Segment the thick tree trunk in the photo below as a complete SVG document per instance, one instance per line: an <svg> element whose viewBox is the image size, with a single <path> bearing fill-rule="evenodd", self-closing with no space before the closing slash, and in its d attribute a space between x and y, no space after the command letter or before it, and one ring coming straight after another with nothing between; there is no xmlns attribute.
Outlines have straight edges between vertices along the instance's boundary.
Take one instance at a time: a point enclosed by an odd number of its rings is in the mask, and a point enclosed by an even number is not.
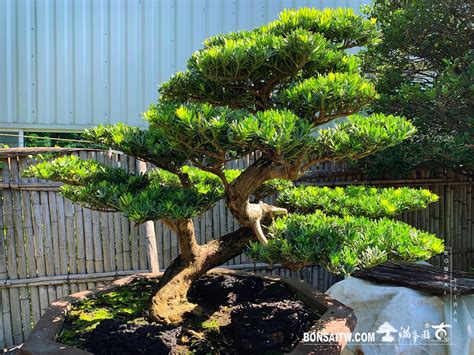
<svg viewBox="0 0 474 355"><path fill-rule="evenodd" d="M193 282L209 270L226 262L238 255L241 254L247 244L253 237L251 230L247 228L241 228L233 232L225 235L202 246L194 245L194 251L190 258L189 252L189 248L181 248L183 251L171 264L166 270L161 279L154 294L151 297L148 310L148 315L151 320L168 323L179 323L187 312L193 311L196 306L187 300L187 294Z"/></svg>
<svg viewBox="0 0 474 355"><path fill-rule="evenodd" d="M193 282L209 270L224 263L242 253L248 242L255 236L263 243L267 242L260 224L270 220L278 215L285 214L287 210L263 203L249 203L249 197L257 187L267 180L278 178L296 178L300 169L293 168L279 164L275 164L271 160L260 158L242 173L239 177L226 187L226 203L235 218L240 222L243 227L218 239L201 246L196 243L192 219L178 220L163 220L177 234L181 253L179 257L175 259L165 272L158 285L156 292L151 298L148 311L149 319L169 323L180 323L184 314L195 309L196 305L190 303L187 299L187 294Z"/></svg>
<svg viewBox="0 0 474 355"><path fill-rule="evenodd" d="M187 294L192 283L208 270L204 270L203 257L199 257L194 263L186 262L180 254L170 265L166 270L158 285L158 288L150 300L148 315L151 320L167 323L179 323L185 313L192 311L197 306L187 301Z"/></svg>

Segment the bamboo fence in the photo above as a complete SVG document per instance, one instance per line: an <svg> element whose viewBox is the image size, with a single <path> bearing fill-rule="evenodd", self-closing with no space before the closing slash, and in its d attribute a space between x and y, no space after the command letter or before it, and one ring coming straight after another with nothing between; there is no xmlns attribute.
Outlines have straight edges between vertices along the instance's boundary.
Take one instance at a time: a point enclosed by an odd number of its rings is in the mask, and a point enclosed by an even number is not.
<svg viewBox="0 0 474 355"><path fill-rule="evenodd" d="M21 171L39 158L28 156L36 150L26 149L10 154L1 151L0 215L0 349L21 344L52 301L74 292L94 288L119 277L149 270L147 246L147 229L145 225L136 225L118 213L108 213L92 211L70 202L58 193L60 184L48 181L22 177ZM330 177L325 172L337 170L340 165L326 164L317 168L313 177L304 183L327 185L340 185L359 183L370 183L375 185L400 184L416 186L425 186L440 195L440 202L423 211L402 214L401 219L418 227L429 230L445 238L448 245L453 247L452 261L454 269L470 271L473 266L473 234L472 181L455 177L419 176L415 179L400 181L367 181L348 174ZM286 276L305 280L314 286L324 291L341 279L318 266L308 267L294 273L277 266L253 265L244 254L230 261L226 267L254 270L259 273ZM238 223L220 201L216 206L194 220L200 244L238 228ZM154 222L158 257L159 268L164 269L179 253L177 241L169 229L159 222ZM66 152L88 159L92 158L113 166L119 166L132 172L140 171L141 167L134 158L119 154L88 150L67 150ZM256 158L254 154L247 158L230 164L228 168L244 168ZM433 264L441 265L441 258L432 259ZM52 152L46 149L43 153Z"/></svg>

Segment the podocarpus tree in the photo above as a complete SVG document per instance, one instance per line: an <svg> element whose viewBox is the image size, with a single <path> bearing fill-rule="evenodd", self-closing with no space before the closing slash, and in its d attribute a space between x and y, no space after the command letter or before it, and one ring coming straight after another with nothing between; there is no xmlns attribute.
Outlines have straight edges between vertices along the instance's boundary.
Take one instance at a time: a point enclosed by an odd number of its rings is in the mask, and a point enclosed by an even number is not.
<svg viewBox="0 0 474 355"><path fill-rule="evenodd" d="M150 126L145 129L120 124L93 128L85 133L87 139L154 164L155 168L143 174L131 174L120 168L105 166L93 160L84 161L73 156L60 158L34 166L29 171L30 175L63 182L62 190L65 196L90 208L106 211L119 211L137 223L159 219L173 231L178 239L180 254L165 271L150 302L149 315L152 320L178 322L184 314L195 307L186 300L191 283L209 270L242 253L249 246L252 257L269 262L280 262L292 268L318 263L336 272L347 273L391 259L408 260L426 259L443 250L442 242L434 236L388 218L406 210L423 208L437 197L426 190L399 189L294 187L292 182L302 176L312 165L324 161L359 158L398 143L414 133L414 127L402 117L378 114L367 117L354 114L376 97L373 86L359 75L358 61L346 51L351 47L362 46L377 39L374 23L343 9L327 10L302 9L284 11L276 21L260 28L211 37L204 42L204 48L194 53L187 63L187 70L176 74L160 88L161 98L144 115ZM241 227L202 245L197 244L193 219L212 207L222 198ZM262 156L242 171L228 170L225 163L243 157L257 150ZM346 120L330 129L317 129L321 125L342 116L350 116ZM262 202L264 196L279 192L276 206Z"/></svg>

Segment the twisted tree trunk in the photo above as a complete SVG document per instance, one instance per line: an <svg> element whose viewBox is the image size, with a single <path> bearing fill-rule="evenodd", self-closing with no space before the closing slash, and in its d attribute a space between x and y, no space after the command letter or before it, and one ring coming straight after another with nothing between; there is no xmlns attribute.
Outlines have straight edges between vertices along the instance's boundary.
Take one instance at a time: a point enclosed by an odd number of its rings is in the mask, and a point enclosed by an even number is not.
<svg viewBox="0 0 474 355"><path fill-rule="evenodd" d="M168 323L179 323L185 313L192 311L197 306L187 301L187 294L193 282L209 270L226 262L242 253L247 244L252 238L256 238L263 243L267 242L260 224L270 222L276 215L287 214L285 209L263 203L250 203L249 198L256 188L266 181L277 178L296 178L299 172L298 168L279 165L261 157L248 168L231 184L226 184L226 203L233 216L240 222L243 227L225 235L204 245L197 245L194 227L192 219L176 220L164 220L165 224L169 226L177 235L181 254L169 266L160 280L156 291L150 300L148 315L150 319Z"/></svg>
<svg viewBox="0 0 474 355"><path fill-rule="evenodd" d="M225 235L219 239L211 241L205 245L199 246L195 242L191 242L193 251L190 253L190 246L182 247L189 242L183 240L185 234L181 228L178 235L180 242L181 253L170 265L164 273L158 284L157 288L151 298L148 309L148 316L151 320L169 323L179 323L182 319L184 314L195 309L196 306L188 301L187 296L189 289L194 281L211 269L220 265L241 254L247 244L253 237L251 230L247 228L241 228L233 232ZM190 233L192 225L192 220L187 220L186 225L186 231ZM193 241L194 239L194 228L192 228Z"/></svg>

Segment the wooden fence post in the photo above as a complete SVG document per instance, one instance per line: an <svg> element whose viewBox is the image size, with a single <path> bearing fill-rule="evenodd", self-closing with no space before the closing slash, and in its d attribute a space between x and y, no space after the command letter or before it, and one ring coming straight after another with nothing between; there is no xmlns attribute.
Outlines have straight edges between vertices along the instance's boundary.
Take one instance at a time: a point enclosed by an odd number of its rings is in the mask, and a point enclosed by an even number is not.
<svg viewBox="0 0 474 355"><path fill-rule="evenodd" d="M155 227L153 221L147 221L145 223L146 239L146 243L148 262L150 272L154 273L159 272L159 265L157 245L156 240ZM145 162L139 160L139 172L142 173L146 172L147 166Z"/></svg>

